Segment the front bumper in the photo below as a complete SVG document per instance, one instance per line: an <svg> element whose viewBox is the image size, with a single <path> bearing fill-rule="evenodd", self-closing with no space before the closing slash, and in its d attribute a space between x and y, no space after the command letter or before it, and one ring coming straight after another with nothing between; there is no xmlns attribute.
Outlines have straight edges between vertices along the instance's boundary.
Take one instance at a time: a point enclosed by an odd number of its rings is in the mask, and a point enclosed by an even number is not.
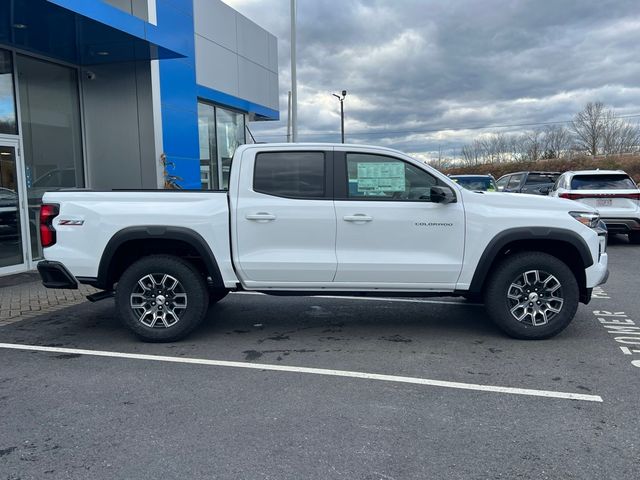
<svg viewBox="0 0 640 480"><path fill-rule="evenodd" d="M609 275L608 266L608 253L601 253L599 261L595 263L586 269L586 288L592 288L604 284L607 280Z"/></svg>
<svg viewBox="0 0 640 480"><path fill-rule="evenodd" d="M75 278L66 268L63 264L59 262L44 260L38 263L37 268L42 279L42 283L46 288L65 289L78 289L78 282Z"/></svg>

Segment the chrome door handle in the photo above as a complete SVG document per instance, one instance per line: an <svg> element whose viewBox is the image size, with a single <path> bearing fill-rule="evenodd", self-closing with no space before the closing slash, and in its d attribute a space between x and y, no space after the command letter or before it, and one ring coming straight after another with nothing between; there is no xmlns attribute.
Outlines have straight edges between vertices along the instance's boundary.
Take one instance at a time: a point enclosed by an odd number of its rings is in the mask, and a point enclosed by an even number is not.
<svg viewBox="0 0 640 480"><path fill-rule="evenodd" d="M272 214L265 212L259 212L255 214L248 214L244 217L248 220L259 221L272 221L276 219L276 216Z"/></svg>
<svg viewBox="0 0 640 480"><path fill-rule="evenodd" d="M373 217L363 214L355 214L353 215L347 215L343 217L344 222L345 221L352 222L369 222L373 220Z"/></svg>

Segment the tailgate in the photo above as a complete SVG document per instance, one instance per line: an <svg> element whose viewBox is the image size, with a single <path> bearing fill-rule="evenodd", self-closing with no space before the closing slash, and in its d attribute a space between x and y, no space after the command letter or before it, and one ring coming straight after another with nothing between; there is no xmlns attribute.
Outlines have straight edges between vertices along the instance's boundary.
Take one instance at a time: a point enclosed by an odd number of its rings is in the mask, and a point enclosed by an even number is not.
<svg viewBox="0 0 640 480"><path fill-rule="evenodd" d="M639 208L640 191L633 189L627 190L618 190L614 192L604 192L601 190L582 190L578 193L572 194L572 198L597 209L603 217L612 216L637 216Z"/></svg>

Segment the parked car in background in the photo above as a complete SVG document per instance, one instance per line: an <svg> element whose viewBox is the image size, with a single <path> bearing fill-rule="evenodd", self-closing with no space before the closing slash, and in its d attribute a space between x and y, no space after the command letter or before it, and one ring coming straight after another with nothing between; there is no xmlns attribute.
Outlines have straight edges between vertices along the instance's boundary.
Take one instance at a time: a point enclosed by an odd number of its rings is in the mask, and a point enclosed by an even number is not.
<svg viewBox="0 0 640 480"><path fill-rule="evenodd" d="M560 174L559 172L531 171L522 171L508 174L500 177L496 183L499 191L515 193L524 193L540 195L548 195Z"/></svg>
<svg viewBox="0 0 640 480"><path fill-rule="evenodd" d="M497 191L496 181L492 175L451 175L450 178L461 186L469 190L476 191Z"/></svg>
<svg viewBox="0 0 640 480"><path fill-rule="evenodd" d="M559 177L550 194L552 196L574 200L598 209L602 220L606 225L610 233L616 233L627 234L631 243L640 244L640 191L631 177L625 172L621 170L586 170L584 171L572 171L566 172Z"/></svg>

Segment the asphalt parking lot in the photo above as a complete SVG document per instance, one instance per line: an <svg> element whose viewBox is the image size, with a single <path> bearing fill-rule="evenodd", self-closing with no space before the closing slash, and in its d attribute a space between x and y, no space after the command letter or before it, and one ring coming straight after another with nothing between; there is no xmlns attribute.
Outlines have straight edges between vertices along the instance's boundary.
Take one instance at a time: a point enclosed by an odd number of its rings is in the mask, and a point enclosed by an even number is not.
<svg viewBox="0 0 640 480"><path fill-rule="evenodd" d="M210 310L208 322L183 342L168 344L141 344L115 319L113 301L87 303L0 327L0 479L190 478L257 479L557 478L562 479L640 478L640 422L637 414L640 378L640 338L632 327L640 325L637 273L640 269L640 248L614 237L609 245L611 278L588 307L582 304L572 325L555 339L535 343L505 338L488 320L482 307L456 299L357 299L304 297L284 298L234 293ZM24 345L47 347L56 351L17 350ZM246 362L265 365L246 369Z"/></svg>

